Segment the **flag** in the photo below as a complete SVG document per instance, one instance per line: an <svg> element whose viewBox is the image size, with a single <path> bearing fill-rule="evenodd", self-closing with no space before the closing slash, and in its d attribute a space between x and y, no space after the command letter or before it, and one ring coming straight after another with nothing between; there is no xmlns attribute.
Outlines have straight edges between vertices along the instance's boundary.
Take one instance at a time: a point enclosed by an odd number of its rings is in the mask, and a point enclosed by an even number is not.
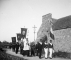
<svg viewBox="0 0 71 60"><path fill-rule="evenodd" d="M16 43L16 37L12 37L12 43Z"/></svg>
<svg viewBox="0 0 71 60"><path fill-rule="evenodd" d="M23 38L26 37L27 32L27 28L21 28L21 34Z"/></svg>
<svg viewBox="0 0 71 60"><path fill-rule="evenodd" d="M54 40L55 39L54 36L53 31L51 26L50 33L50 37Z"/></svg>
<svg viewBox="0 0 71 60"><path fill-rule="evenodd" d="M19 33L17 33L17 40L21 40L21 34Z"/></svg>

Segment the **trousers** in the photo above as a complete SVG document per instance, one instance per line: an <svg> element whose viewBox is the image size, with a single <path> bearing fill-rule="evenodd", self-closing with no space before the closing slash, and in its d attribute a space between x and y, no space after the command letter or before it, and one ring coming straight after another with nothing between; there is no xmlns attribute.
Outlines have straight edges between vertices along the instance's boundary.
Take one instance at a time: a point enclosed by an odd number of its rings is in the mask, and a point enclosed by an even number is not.
<svg viewBox="0 0 71 60"><path fill-rule="evenodd" d="M53 49L51 48L49 48L49 57L52 58Z"/></svg>
<svg viewBox="0 0 71 60"><path fill-rule="evenodd" d="M44 48L45 56L45 58L48 58L48 48Z"/></svg>

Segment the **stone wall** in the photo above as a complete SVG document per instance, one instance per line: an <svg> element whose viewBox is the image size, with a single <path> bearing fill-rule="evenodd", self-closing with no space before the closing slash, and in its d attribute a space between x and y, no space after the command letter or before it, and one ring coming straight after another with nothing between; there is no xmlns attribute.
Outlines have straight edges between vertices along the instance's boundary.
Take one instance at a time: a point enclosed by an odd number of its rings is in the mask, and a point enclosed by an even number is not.
<svg viewBox="0 0 71 60"><path fill-rule="evenodd" d="M48 35L49 36L50 29L52 25L52 23L53 23L57 20L53 18L52 19L52 14L50 12L49 14L43 15L42 18L42 23L38 31L37 36L37 41L46 35L48 38L49 39Z"/></svg>
<svg viewBox="0 0 71 60"><path fill-rule="evenodd" d="M70 52L71 52L71 28L66 28L68 29L63 29L54 31L55 40L53 42L55 51Z"/></svg>

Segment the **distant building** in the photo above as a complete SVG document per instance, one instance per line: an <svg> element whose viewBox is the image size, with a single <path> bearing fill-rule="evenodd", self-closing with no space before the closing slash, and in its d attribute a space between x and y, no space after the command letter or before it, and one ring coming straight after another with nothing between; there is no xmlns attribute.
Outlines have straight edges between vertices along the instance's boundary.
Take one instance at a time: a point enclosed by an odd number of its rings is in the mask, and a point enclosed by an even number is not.
<svg viewBox="0 0 71 60"><path fill-rule="evenodd" d="M53 43L55 51L60 51L67 52L71 52L71 16L67 16L59 19L56 19L52 18L52 14L51 13L47 14L43 16L42 17L42 23L37 34L37 41L43 38L41 37L44 37L46 35L48 38L49 41L51 38L49 33L50 31L51 26L52 28L55 39L54 41L53 39Z"/></svg>

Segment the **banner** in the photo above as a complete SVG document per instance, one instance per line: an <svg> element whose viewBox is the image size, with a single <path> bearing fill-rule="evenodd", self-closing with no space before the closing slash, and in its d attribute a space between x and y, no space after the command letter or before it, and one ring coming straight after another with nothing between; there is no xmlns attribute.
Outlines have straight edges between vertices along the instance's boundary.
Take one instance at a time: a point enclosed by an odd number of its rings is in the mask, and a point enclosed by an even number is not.
<svg viewBox="0 0 71 60"><path fill-rule="evenodd" d="M54 36L50 31L50 36L54 41Z"/></svg>
<svg viewBox="0 0 71 60"><path fill-rule="evenodd" d="M17 39L18 41L21 40L21 34L19 33L17 33Z"/></svg>
<svg viewBox="0 0 71 60"><path fill-rule="evenodd" d="M22 38L26 37L27 32L27 28L21 28L21 32Z"/></svg>
<svg viewBox="0 0 71 60"><path fill-rule="evenodd" d="M12 37L12 43L16 43L16 37Z"/></svg>
<svg viewBox="0 0 71 60"><path fill-rule="evenodd" d="M50 33L50 37L54 40L55 39L54 36L53 31L51 26Z"/></svg>

